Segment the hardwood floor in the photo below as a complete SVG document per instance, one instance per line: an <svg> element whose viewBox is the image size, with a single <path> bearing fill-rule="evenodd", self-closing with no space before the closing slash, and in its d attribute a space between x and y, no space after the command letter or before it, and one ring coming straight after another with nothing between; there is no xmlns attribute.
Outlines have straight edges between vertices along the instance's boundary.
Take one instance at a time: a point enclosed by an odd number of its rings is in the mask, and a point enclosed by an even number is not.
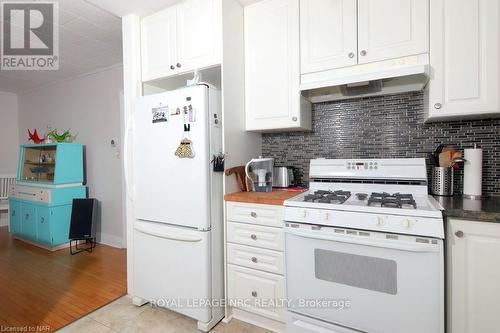
<svg viewBox="0 0 500 333"><path fill-rule="evenodd" d="M53 253L11 238L6 227L0 227L0 323L3 332L6 327L28 327L28 331L54 331L112 301L126 294L126 249L118 249L103 245L99 245L95 248L93 253L82 253L72 256L67 248Z"/></svg>

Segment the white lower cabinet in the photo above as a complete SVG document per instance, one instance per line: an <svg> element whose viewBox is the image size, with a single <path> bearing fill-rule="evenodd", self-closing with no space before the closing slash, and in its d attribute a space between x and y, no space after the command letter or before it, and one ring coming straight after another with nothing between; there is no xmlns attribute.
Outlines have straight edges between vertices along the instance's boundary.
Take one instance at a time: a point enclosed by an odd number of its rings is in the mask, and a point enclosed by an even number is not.
<svg viewBox="0 0 500 333"><path fill-rule="evenodd" d="M268 318L284 322L285 320L285 308L272 306L272 303L276 303L285 298L285 288L284 277L277 275L229 264L227 268L228 270L228 298L237 304L244 301L243 309Z"/></svg>
<svg viewBox="0 0 500 333"><path fill-rule="evenodd" d="M244 223L228 222L227 225L227 237L229 242L274 250L282 250L284 246L284 237L282 228L266 227L258 225L248 224Z"/></svg>
<svg viewBox="0 0 500 333"><path fill-rule="evenodd" d="M448 220L447 249L448 285L448 333L463 333L498 332L500 327L499 305L500 295L500 223L491 223L461 220Z"/></svg>
<svg viewBox="0 0 500 333"><path fill-rule="evenodd" d="M282 252L264 249L255 248L255 247L233 244L229 243L227 247L227 254L228 262L234 264L250 268L283 275L284 273L284 253Z"/></svg>
<svg viewBox="0 0 500 333"><path fill-rule="evenodd" d="M226 253L227 269L227 294L229 305L232 309L235 318L278 332L284 331L286 307L283 301L285 297L285 277L284 238L282 224L283 206L232 202L226 202L227 221L226 225L227 235Z"/></svg>

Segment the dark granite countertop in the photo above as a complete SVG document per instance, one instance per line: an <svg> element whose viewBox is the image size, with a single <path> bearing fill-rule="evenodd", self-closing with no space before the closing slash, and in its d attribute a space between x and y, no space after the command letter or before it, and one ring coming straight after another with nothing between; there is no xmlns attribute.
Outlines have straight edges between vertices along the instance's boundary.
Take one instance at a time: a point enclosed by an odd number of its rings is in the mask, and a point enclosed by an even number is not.
<svg viewBox="0 0 500 333"><path fill-rule="evenodd" d="M484 197L478 200L471 200L459 195L458 196L448 197L433 196L444 208L444 213L446 217L480 221L500 223L500 196Z"/></svg>

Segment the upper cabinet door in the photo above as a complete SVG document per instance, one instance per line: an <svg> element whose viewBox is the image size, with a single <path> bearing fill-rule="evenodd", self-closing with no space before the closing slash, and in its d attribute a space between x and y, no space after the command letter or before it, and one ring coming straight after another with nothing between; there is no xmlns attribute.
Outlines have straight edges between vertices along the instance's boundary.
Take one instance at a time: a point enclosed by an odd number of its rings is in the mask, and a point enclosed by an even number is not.
<svg viewBox="0 0 500 333"><path fill-rule="evenodd" d="M428 91L429 97L428 113L429 119L462 118L473 118L497 115L500 111L500 100L499 93L500 89L499 54L500 26L499 21L500 9L499 1L485 0L432 0L431 5L430 57L431 69L431 78Z"/></svg>
<svg viewBox="0 0 500 333"><path fill-rule="evenodd" d="M261 131L287 129L310 128L310 116L303 116L301 112L301 101L299 87L300 76L299 35L299 0L265 0L245 7L245 94L246 116L246 130Z"/></svg>
<svg viewBox="0 0 500 333"><path fill-rule="evenodd" d="M396 58L429 52L429 0L358 0L358 41L359 63L366 63Z"/></svg>
<svg viewBox="0 0 500 333"><path fill-rule="evenodd" d="M175 61L176 39L176 12L175 8L168 8L142 19L141 24L141 41L142 81L147 81L168 76L174 73L176 63Z"/></svg>
<svg viewBox="0 0 500 333"><path fill-rule="evenodd" d="M301 47L301 74L316 72L336 68L356 65L358 60L357 43L357 11L356 0L300 0L300 25Z"/></svg>
<svg viewBox="0 0 500 333"><path fill-rule="evenodd" d="M222 33L220 0L189 0L180 3L177 7L177 57L175 65L179 72L191 71L195 69L216 65L221 63L221 45Z"/></svg>

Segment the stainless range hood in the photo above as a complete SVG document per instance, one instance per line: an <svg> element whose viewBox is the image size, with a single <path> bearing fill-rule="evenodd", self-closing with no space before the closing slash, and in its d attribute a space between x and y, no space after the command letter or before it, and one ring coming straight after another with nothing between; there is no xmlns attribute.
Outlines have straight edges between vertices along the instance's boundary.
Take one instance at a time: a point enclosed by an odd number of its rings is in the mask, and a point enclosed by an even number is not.
<svg viewBox="0 0 500 333"><path fill-rule="evenodd" d="M414 91L420 91L424 89L428 82L429 78L429 71L428 54L420 55L380 62L365 64L313 73L309 73L301 75L301 87L302 95L314 103L361 97L392 94Z"/></svg>

